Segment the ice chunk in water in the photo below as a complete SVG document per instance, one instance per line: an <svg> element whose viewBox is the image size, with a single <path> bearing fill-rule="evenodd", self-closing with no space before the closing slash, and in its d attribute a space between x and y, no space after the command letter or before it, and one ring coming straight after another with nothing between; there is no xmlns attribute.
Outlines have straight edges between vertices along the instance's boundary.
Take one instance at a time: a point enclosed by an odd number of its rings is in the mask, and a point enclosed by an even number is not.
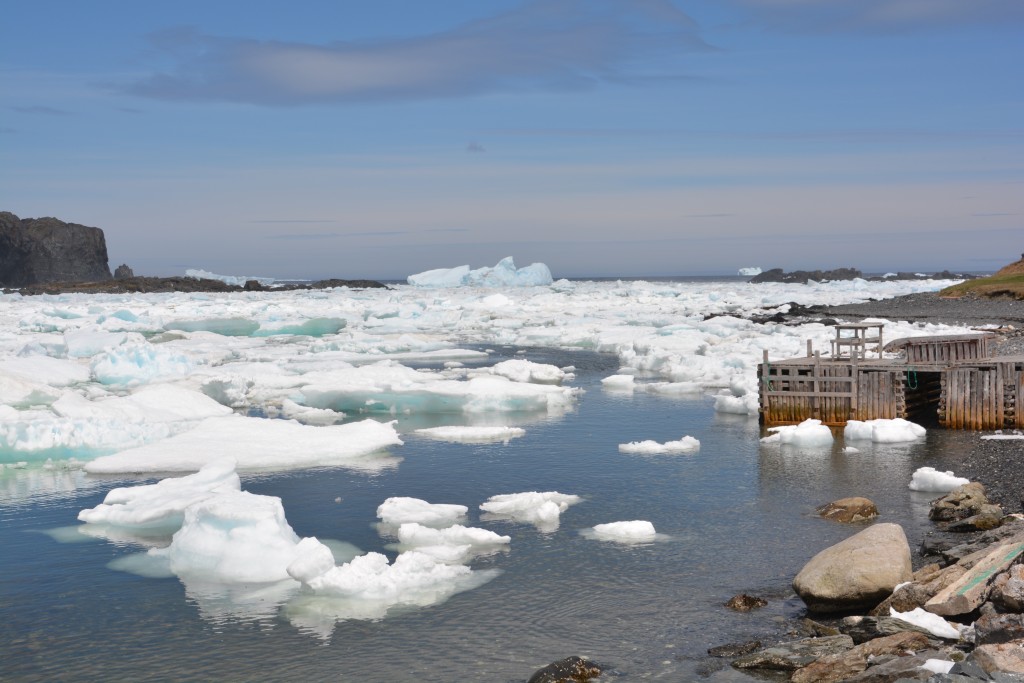
<svg viewBox="0 0 1024 683"><path fill-rule="evenodd" d="M924 427L900 418L894 419L878 419L866 421L849 420L844 429L844 437L848 440L868 440L878 443L894 443L910 441L915 441L925 436L926 431Z"/></svg>
<svg viewBox="0 0 1024 683"><path fill-rule="evenodd" d="M412 522L430 526L447 526L454 523L465 516L469 510L467 506L451 504L432 504L424 500L408 497L392 497L385 500L377 509L377 515L385 524L400 525Z"/></svg>
<svg viewBox="0 0 1024 683"><path fill-rule="evenodd" d="M149 550L152 555L168 557L171 570L179 576L190 576L209 581L235 583L261 583L288 580L287 568L296 558L299 539L286 520L281 500L276 497L258 495L243 491L230 491L193 503L184 510L184 519L181 529L174 534L171 544L167 548Z"/></svg>
<svg viewBox="0 0 1024 683"><path fill-rule="evenodd" d="M761 443L780 443L800 447L818 447L831 445L834 440L830 428L822 424L820 420L808 419L797 425L789 425L769 428L769 431L774 433L761 439Z"/></svg>
<svg viewBox="0 0 1024 683"><path fill-rule="evenodd" d="M493 427L485 426L443 426L439 427L417 429L415 433L436 440L464 443L478 443L507 442L513 438L517 438L525 435L525 430L517 427L497 426Z"/></svg>
<svg viewBox="0 0 1024 683"><path fill-rule="evenodd" d="M943 493L949 493L960 486L970 483L968 479L955 476L952 471L940 472L931 467L921 467L912 474L912 478L909 488L916 491Z"/></svg>
<svg viewBox="0 0 1024 683"><path fill-rule="evenodd" d="M602 540L630 543L651 541L656 538L656 532L652 522L641 520L623 521L595 525L592 529L593 537Z"/></svg>
<svg viewBox="0 0 1024 683"><path fill-rule="evenodd" d="M579 496L554 492L522 492L524 493L503 494L492 496L484 503L480 505L480 509L490 514L492 519L505 519L533 524L541 531L546 532L555 531L558 527L561 513L582 500Z"/></svg>
<svg viewBox="0 0 1024 683"><path fill-rule="evenodd" d="M510 359L496 364L488 369L492 374L503 376L517 382L522 382L542 384L561 384L565 377L565 372L554 365L537 363L523 359Z"/></svg>
<svg viewBox="0 0 1024 683"><path fill-rule="evenodd" d="M620 444L618 448L620 452L634 454L664 454L694 452L700 449L700 442L696 438L687 435L676 441L671 441L664 443L660 443L650 440Z"/></svg>
<svg viewBox="0 0 1024 683"><path fill-rule="evenodd" d="M435 529L414 522L402 524L398 531L398 537L401 544L414 548L420 546L440 546L444 545L457 546L467 545L472 546L488 546L509 544L512 539L508 536L503 536L485 529L455 525L442 529Z"/></svg>
<svg viewBox="0 0 1024 683"><path fill-rule="evenodd" d="M80 521L95 524L104 524L141 529L163 529L173 531L181 527L184 519L184 510L189 506L225 492L236 492L241 490L240 481L235 469L235 460L225 457L210 463L196 473L178 478L166 478L155 484L111 489L101 504L91 509L82 510L77 516Z"/></svg>
<svg viewBox="0 0 1024 683"><path fill-rule="evenodd" d="M194 362L186 355L144 341L135 343L128 343L105 351L93 357L91 371L96 380L106 385L128 385L146 382L159 378L169 378L185 376L191 373L195 366Z"/></svg>

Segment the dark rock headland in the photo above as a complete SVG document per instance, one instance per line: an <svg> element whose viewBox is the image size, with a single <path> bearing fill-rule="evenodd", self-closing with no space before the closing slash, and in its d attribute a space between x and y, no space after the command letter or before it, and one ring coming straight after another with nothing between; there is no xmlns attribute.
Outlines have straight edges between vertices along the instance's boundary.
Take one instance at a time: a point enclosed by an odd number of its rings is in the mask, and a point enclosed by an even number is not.
<svg viewBox="0 0 1024 683"><path fill-rule="evenodd" d="M105 238L102 229L62 221L51 217L22 219L12 213L0 211L0 286L19 287L54 281L77 282L111 279Z"/></svg>
<svg viewBox="0 0 1024 683"><path fill-rule="evenodd" d="M860 269L852 268L841 268L830 270L820 270L808 271L800 270L787 272L780 268L775 268L763 272L751 278L748 282L755 283L766 283L770 282L806 284L810 281L822 282L827 281L842 281L860 278L873 281L942 279L951 279L960 280L973 279L977 276L971 274L953 273L947 270L930 274L907 272L899 272L890 277L875 276L865 277Z"/></svg>

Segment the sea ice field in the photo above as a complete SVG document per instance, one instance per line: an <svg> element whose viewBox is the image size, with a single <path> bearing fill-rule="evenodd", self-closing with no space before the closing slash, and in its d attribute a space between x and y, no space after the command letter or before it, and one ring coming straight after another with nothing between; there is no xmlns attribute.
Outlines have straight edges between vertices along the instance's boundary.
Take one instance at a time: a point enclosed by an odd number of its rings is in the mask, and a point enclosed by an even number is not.
<svg viewBox="0 0 1024 683"><path fill-rule="evenodd" d="M814 423L770 432L758 426L756 369L764 350L777 359L828 346L830 326L755 324L740 316L774 312L791 302L836 304L937 289L948 282L907 281L751 285L734 279L691 281L553 281L539 264L515 271L509 262L503 272L437 271L391 289L127 295L0 296L0 633L0 679L22 681L73 679L426 681L525 680L539 667L569 655L585 655L615 669L619 680L754 680L706 659L707 647L774 634L803 609L788 583L810 556L850 531L813 515L814 506L842 497L865 494L916 543L929 528L928 503L954 473L957 454L974 435L888 422L830 430ZM959 327L889 322L886 337L964 332ZM765 596L769 607L742 615L721 606L740 591Z"/></svg>

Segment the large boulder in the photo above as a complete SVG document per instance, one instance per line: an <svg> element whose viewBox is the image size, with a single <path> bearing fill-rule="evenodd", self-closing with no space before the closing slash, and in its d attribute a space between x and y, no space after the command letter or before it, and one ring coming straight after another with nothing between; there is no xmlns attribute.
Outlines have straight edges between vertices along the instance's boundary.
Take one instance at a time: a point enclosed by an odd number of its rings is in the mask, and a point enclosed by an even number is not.
<svg viewBox="0 0 1024 683"><path fill-rule="evenodd" d="M794 589L811 611L823 613L851 611L855 609L872 607L891 594L896 585L911 580L913 576L909 544L901 527L896 524L886 523L874 525L815 555L796 576L793 582Z"/></svg>
<svg viewBox="0 0 1024 683"><path fill-rule="evenodd" d="M63 222L55 218L22 219L9 212L0 212L0 286L17 287L48 282L87 282L111 279L106 245L103 231L98 228Z"/></svg>

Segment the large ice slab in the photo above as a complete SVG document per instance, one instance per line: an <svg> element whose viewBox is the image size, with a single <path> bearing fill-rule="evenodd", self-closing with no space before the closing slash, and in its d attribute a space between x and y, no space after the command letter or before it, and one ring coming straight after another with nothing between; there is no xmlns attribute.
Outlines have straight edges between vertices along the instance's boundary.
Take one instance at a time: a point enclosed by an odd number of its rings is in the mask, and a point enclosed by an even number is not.
<svg viewBox="0 0 1024 683"><path fill-rule="evenodd" d="M155 484L116 488L111 490L100 505L90 509L83 510L77 515L80 521L93 524L105 524L136 529L157 529L175 531L183 525L185 508L223 493L241 491L240 481L235 469L235 461L229 458L212 461L196 473L178 478L166 478Z"/></svg>
<svg viewBox="0 0 1024 683"><path fill-rule="evenodd" d="M390 446L403 444L392 424L368 420L349 424L319 427L302 425L294 422L232 415L203 420L192 430L161 441L98 458L85 466L89 473L195 472L216 458L231 457L237 461L239 470L280 469L319 466L343 466L358 469L374 470L389 465L388 458L368 458Z"/></svg>
<svg viewBox="0 0 1024 683"><path fill-rule="evenodd" d="M384 361L371 365L343 368L335 371L311 374L308 385L302 387L297 402L311 407L326 408L352 414L371 412L395 414L416 413L563 411L572 405L578 392L572 388L543 384L516 382L500 376L476 376L464 381L440 378L436 373L415 370L390 361Z"/></svg>

